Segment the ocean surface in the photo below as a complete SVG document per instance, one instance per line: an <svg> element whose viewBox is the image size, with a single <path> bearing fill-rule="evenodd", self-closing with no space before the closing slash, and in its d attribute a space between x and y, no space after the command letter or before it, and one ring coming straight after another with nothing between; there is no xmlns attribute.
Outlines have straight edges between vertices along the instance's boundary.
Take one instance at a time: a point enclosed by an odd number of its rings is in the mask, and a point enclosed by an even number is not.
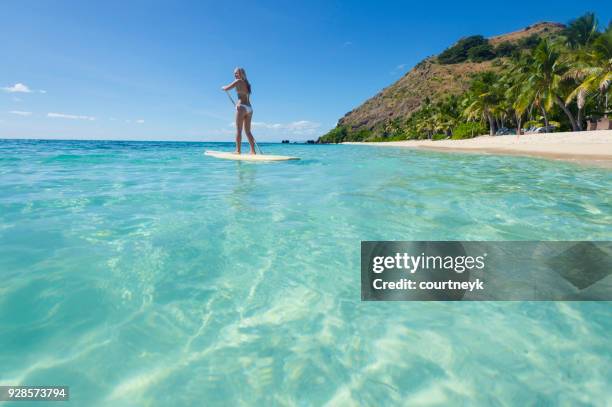
<svg viewBox="0 0 612 407"><path fill-rule="evenodd" d="M612 236L612 171L541 159L355 146L261 144L265 152L299 156L302 161L264 164L220 160L202 155L205 149L232 150L232 144L206 143L0 140L0 385L69 385L72 406L371 406L394 405L570 406L606 405L612 397L612 305L608 302L373 303L360 301L360 240L610 240Z"/></svg>

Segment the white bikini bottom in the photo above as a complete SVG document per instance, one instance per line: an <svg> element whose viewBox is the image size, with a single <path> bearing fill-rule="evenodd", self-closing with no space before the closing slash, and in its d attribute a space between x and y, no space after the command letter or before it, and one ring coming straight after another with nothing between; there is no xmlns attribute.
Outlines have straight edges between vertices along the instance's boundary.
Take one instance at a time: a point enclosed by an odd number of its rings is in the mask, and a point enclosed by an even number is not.
<svg viewBox="0 0 612 407"><path fill-rule="evenodd" d="M253 112L252 106L244 105L240 104L242 105L237 105L237 108L243 108L247 114L252 114Z"/></svg>

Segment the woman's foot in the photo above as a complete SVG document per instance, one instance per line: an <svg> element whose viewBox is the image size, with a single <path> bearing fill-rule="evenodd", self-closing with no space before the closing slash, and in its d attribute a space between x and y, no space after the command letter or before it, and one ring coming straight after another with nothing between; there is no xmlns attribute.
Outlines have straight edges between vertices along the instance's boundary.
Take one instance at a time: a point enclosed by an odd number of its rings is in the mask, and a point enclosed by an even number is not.
<svg viewBox="0 0 612 407"><path fill-rule="evenodd" d="M233 153L239 155L241 154L241 151L237 150Z"/></svg>
<svg viewBox="0 0 612 407"><path fill-rule="evenodd" d="M256 155L256 151L252 149L250 152L251 155Z"/></svg>

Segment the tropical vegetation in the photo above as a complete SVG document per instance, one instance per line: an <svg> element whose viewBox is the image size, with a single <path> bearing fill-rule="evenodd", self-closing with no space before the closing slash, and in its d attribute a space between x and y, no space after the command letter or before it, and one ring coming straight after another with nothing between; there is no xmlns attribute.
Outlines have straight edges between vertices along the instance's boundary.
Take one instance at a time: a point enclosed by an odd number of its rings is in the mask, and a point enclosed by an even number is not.
<svg viewBox="0 0 612 407"><path fill-rule="evenodd" d="M598 118L610 112L608 103L612 87L612 21L605 29L601 29L594 14L588 13L569 22L565 28L555 35L546 37L530 36L516 42L505 41L494 46L482 36L472 36L461 40L437 56L438 64L455 64L467 61L475 63L495 58L494 65L497 69L474 73L465 92L433 101L426 98L419 108L408 117L389 119L383 129L373 136L371 130L361 129L354 131L346 126L340 125L321 138L321 142L335 142L359 140L382 140L460 138L468 138L488 132L491 136L512 128L520 134L525 127L542 127L546 132L554 130L580 131L586 129L586 118Z"/></svg>

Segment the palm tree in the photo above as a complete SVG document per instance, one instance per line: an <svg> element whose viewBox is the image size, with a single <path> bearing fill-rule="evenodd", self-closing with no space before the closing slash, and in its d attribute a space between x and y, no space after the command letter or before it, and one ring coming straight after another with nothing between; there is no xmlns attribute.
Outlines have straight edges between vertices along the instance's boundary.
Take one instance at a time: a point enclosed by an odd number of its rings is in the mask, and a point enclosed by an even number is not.
<svg viewBox="0 0 612 407"><path fill-rule="evenodd" d="M420 134L425 134L427 135L427 139L431 139L433 134L431 120L428 116L426 117L422 117L417 120L415 127L417 132ZM421 138L420 135L419 138Z"/></svg>
<svg viewBox="0 0 612 407"><path fill-rule="evenodd" d="M579 86L574 89L567 97L566 102L569 102L575 98L577 98L580 104L580 99L591 93L599 91L605 100L604 108L604 112L608 112L608 95L612 79L612 25L610 25L605 32L595 40L590 48L582 53L568 74L580 81Z"/></svg>
<svg viewBox="0 0 612 407"><path fill-rule="evenodd" d="M459 104L459 98L455 95L451 95L439 102L435 106L435 112L434 116L438 128L435 130L443 131L446 136L451 136L453 130L459 122L460 117Z"/></svg>
<svg viewBox="0 0 612 407"><path fill-rule="evenodd" d="M502 80L506 87L505 98L509 104L517 125L517 135L522 135L522 120L525 113L533 104L535 94L529 85L527 80L529 76L530 62L525 55L521 59L514 61L508 61L506 66L507 70Z"/></svg>
<svg viewBox="0 0 612 407"><path fill-rule="evenodd" d="M497 80L497 76L494 72L486 71L475 76L470 85L470 89L467 94L464 103L466 106L463 113L468 120L474 120L483 117L489 122L490 136L495 135L496 127L494 112L499 101L499 96L498 89L494 86Z"/></svg>
<svg viewBox="0 0 612 407"><path fill-rule="evenodd" d="M578 49L590 45L599 35L597 20L594 13L586 13L586 14L574 20L570 21L563 33L566 38L566 43L569 48Z"/></svg>
<svg viewBox="0 0 612 407"><path fill-rule="evenodd" d="M528 85L532 87L533 91L533 99L536 106L540 108L544 117L546 127L548 127L548 117L547 112L550 111L555 103L560 107L567 116L570 122L573 131L580 130L572 113L561 97L562 91L565 86L566 74L568 71L568 64L562 59L559 51L547 40L543 38L533 52L533 63L531 67L530 74L527 79Z"/></svg>

